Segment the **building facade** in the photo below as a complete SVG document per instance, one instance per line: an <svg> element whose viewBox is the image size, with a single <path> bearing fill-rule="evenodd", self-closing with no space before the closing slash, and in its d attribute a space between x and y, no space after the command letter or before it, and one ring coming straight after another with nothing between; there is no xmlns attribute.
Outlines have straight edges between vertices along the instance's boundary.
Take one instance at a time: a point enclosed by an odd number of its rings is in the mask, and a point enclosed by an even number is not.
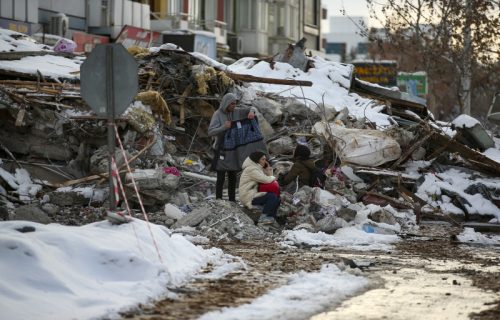
<svg viewBox="0 0 500 320"><path fill-rule="evenodd" d="M290 43L294 43L303 37L307 38L306 47L314 54L324 55L324 42L321 35L321 22L326 16L320 0L0 0L0 26L32 35L37 34L50 34L73 39L78 43L81 51L90 51L95 44L113 41L121 42L126 46L134 45L145 46L157 45L180 38L182 34L195 40L191 48L187 40L183 42L187 50L192 49L206 54L205 50L213 45L215 49L213 57L220 60L224 57L229 56L236 58L243 56L267 57L283 51Z"/></svg>
<svg viewBox="0 0 500 320"><path fill-rule="evenodd" d="M212 33L216 40L218 59L227 54L236 58L242 56L256 56L261 57L273 55L284 50L289 43L294 43L303 37L307 39L306 47L316 54L324 54L320 20L325 17L321 4L321 0L151 0L152 19L151 23L152 29L161 32L167 32L171 30L186 30L192 32L204 31Z"/></svg>

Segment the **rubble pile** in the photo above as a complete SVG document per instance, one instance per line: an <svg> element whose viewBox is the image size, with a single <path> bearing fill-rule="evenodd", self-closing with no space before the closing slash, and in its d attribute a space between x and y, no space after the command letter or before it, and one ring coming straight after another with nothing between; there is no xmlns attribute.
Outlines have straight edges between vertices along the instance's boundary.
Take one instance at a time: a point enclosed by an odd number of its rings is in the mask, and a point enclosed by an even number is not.
<svg viewBox="0 0 500 320"><path fill-rule="evenodd" d="M228 67L199 54L188 53L171 44L165 44L158 48L129 50L139 63L139 93L126 112L116 120L116 127L134 172L127 172L122 152L118 147L115 156L134 216L142 218L139 201L132 186L132 178L137 182L142 201L152 221L199 236L206 236L218 240L229 238L244 239L264 237L265 233L255 225L251 212L235 204L223 201L213 201L215 178L209 167L213 154L207 128L221 97L228 92L236 93L242 105L255 106L258 110L257 117L274 163L275 176L283 175L291 168L293 151L297 143L308 144L313 157L328 176L325 189L284 185L278 219L281 228L295 228L333 233L340 228L356 225L366 231L392 234L413 228L423 217L452 217L453 221L467 219L498 222L500 218L500 156L498 136L493 138L475 119L463 117L450 125L435 121L422 100L357 80L351 66L326 61L318 57L299 59L294 55L292 61L301 61L299 69L285 62L245 58ZM96 116L81 98L77 70L45 74L18 52L16 57L9 56L9 68L0 60L0 219L21 219L77 225L102 219L108 197L108 164L106 138L106 120ZM57 56L45 47L39 56L49 61L65 59L63 65L74 68L82 63L83 56ZM13 73L11 69L14 63L27 66Z"/></svg>

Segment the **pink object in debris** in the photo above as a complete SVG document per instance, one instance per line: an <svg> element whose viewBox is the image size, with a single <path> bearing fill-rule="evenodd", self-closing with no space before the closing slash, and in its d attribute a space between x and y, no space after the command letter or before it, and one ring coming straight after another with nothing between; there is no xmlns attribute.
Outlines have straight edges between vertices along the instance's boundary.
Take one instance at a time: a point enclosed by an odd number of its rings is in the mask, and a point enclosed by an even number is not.
<svg viewBox="0 0 500 320"><path fill-rule="evenodd" d="M179 170L175 167L165 167L164 169L164 173L169 174L171 174L175 176L180 176L181 174Z"/></svg>
<svg viewBox="0 0 500 320"><path fill-rule="evenodd" d="M62 38L58 40L54 47L54 51L57 52L73 53L76 48L76 43L70 39Z"/></svg>

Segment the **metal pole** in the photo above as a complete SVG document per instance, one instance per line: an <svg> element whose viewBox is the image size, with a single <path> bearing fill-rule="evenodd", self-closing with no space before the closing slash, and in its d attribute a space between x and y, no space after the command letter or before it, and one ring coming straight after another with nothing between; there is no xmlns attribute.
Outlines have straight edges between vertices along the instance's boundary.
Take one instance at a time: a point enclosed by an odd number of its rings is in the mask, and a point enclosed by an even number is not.
<svg viewBox="0 0 500 320"><path fill-rule="evenodd" d="M109 44L106 48L106 89L107 113L108 117L107 126L107 138L109 155L108 158L109 184L109 206L110 210L116 210L114 187L112 173L112 157L114 156L115 146L114 117L115 119L114 96L114 91L113 84L114 86L113 63L113 46Z"/></svg>
<svg viewBox="0 0 500 320"><path fill-rule="evenodd" d="M467 115L471 115L471 81L472 73L471 68L472 50L471 27L472 5L470 0L466 0L466 11L464 33L463 65L462 84L462 113Z"/></svg>

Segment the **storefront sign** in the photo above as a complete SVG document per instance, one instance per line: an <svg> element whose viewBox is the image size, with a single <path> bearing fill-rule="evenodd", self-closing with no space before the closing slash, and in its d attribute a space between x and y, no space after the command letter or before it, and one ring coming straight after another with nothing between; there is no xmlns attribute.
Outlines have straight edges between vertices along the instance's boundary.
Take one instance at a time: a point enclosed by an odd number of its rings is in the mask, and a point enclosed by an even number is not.
<svg viewBox="0 0 500 320"><path fill-rule="evenodd" d="M90 53L94 47L99 44L105 44L109 43L109 37L105 36L100 36L96 35L88 34L84 32L73 31L72 34L73 41L77 44L76 52L83 52Z"/></svg>
<svg viewBox="0 0 500 320"><path fill-rule="evenodd" d="M122 29L115 42L120 43L126 48L134 46L148 48L154 45L158 45L158 41L160 38L160 33L140 28L129 26L124 26Z"/></svg>
<svg viewBox="0 0 500 320"><path fill-rule="evenodd" d="M409 73L399 72L397 78L397 84L401 91L403 91L415 96L425 97L427 95L428 91L427 78L427 74L424 72Z"/></svg>
<svg viewBox="0 0 500 320"><path fill-rule="evenodd" d="M31 26L30 24L12 20L6 19L0 19L0 27L5 29L9 29L9 30L18 32L26 34L31 34Z"/></svg>
<svg viewBox="0 0 500 320"><path fill-rule="evenodd" d="M397 85L397 63L394 61L390 61L386 62L354 62L356 77L361 80L377 84L388 87Z"/></svg>

